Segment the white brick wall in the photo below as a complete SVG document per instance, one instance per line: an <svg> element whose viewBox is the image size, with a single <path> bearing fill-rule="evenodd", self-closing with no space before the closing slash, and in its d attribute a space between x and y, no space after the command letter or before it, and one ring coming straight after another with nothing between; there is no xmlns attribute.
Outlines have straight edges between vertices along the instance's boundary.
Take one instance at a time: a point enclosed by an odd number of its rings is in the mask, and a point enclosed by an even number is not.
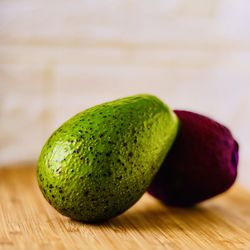
<svg viewBox="0 0 250 250"><path fill-rule="evenodd" d="M248 147L250 139L250 73L249 69L250 55L250 2L246 0L191 0L149 1L115 0L104 1L90 0L61 1L1 0L0 5L0 165L27 160L36 160L43 143L53 130L69 117L86 108L101 102L136 93L147 92L157 95L173 107L189 109L207 114L228 125L241 143L241 160L239 181L244 185L250 187L250 160Z"/></svg>

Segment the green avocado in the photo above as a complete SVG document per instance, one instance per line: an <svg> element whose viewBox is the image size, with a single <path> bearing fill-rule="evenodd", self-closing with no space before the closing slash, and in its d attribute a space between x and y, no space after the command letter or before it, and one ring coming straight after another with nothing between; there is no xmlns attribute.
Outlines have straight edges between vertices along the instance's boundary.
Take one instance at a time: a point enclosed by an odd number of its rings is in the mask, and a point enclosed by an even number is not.
<svg viewBox="0 0 250 250"><path fill-rule="evenodd" d="M88 222L95 222L109 219L123 212L132 206L144 194L158 170L176 135L178 128L178 120L174 113L159 99L150 95L137 95L106 103L90 108L76 115L67 121L52 134L42 149L38 162L37 173L38 184L44 196L51 205L62 214L76 220Z"/></svg>

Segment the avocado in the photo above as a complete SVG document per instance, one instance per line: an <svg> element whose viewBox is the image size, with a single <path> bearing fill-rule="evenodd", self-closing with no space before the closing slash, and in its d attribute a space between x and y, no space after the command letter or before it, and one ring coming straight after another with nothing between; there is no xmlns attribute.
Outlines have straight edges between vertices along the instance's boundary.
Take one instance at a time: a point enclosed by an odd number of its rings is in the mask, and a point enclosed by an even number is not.
<svg viewBox="0 0 250 250"><path fill-rule="evenodd" d="M175 112L179 119L180 126L179 131L174 143L164 161L159 171L153 181L148 190L149 193L160 200L167 205L178 206L191 206L224 192L232 186L237 176L237 169L239 157L239 145L233 137L229 129L215 121L205 116L192 112L180 110L176 110Z"/></svg>
<svg viewBox="0 0 250 250"><path fill-rule="evenodd" d="M39 186L44 196L51 205L62 214L76 220L88 222L96 222L109 219L123 212L132 206L144 194L158 170L177 133L178 127L178 120L176 116L164 103L154 96L144 94L129 97L102 104L88 109L74 116L57 129L50 137L42 149L38 162L37 171L37 178Z"/></svg>

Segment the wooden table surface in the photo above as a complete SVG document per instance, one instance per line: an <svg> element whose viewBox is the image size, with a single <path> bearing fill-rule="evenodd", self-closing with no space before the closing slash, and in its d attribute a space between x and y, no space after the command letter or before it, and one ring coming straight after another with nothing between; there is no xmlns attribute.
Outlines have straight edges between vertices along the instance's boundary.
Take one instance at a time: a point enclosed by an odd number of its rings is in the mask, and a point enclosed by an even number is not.
<svg viewBox="0 0 250 250"><path fill-rule="evenodd" d="M107 222L99 225L79 223L61 215L48 204L42 196L38 188L35 177L35 168L31 166L17 167L0 169L0 249L117 249L193 249L250 249L250 193L237 185L225 194L204 203L196 207L187 209L166 207L146 193L139 202L122 215Z"/></svg>

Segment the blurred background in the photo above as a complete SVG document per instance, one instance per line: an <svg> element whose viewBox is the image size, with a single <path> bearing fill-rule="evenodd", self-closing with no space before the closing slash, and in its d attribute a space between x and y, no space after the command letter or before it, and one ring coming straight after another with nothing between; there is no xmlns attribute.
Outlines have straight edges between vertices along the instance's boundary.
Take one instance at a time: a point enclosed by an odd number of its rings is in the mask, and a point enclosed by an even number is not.
<svg viewBox="0 0 250 250"><path fill-rule="evenodd" d="M241 145L240 171L238 181L246 187L250 188L250 132L250 0L158 0L154 1L120 0L99 1L95 0L54 1L10 0L0 0L0 166L8 166L14 163L36 161L42 146L49 135L63 122L79 111L102 102L138 93L150 93L158 96L173 108L192 110L208 115L229 127Z"/></svg>

